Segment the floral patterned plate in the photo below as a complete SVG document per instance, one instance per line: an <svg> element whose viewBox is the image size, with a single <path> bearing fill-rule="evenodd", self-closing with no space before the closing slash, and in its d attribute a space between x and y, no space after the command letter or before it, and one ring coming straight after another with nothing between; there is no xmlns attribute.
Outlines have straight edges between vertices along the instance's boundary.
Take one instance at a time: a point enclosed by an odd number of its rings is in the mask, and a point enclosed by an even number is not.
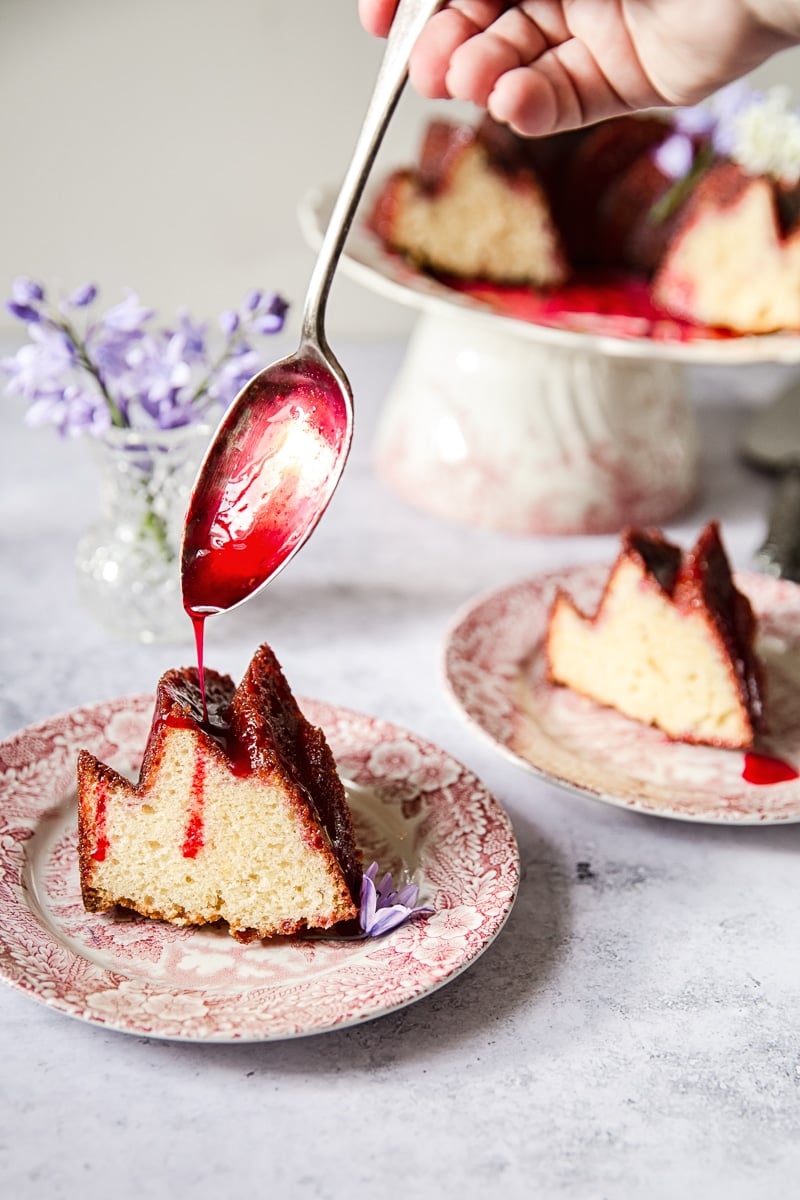
<svg viewBox="0 0 800 1200"><path fill-rule="evenodd" d="M324 728L343 774L364 858L420 884L420 900L435 910L380 938L360 940L292 939L239 944L222 928L183 929L130 914L88 914L82 906L77 865L75 757L82 746L128 775L137 773L152 714L153 697L141 696L81 708L28 728L0 744L0 978L60 1012L109 1028L152 1037L219 1042L281 1039L344 1027L393 1011L439 988L469 966L499 933L511 909L519 880L519 854L507 814L474 776L440 749L397 727L357 713L311 701L301 702L308 719Z"/></svg>
<svg viewBox="0 0 800 1200"><path fill-rule="evenodd" d="M519 583L477 599L458 615L446 638L444 661L446 686L462 713L507 756L549 782L597 799L644 813L683 820L735 824L764 824L800 821L800 779L762 786L743 780L744 753L671 742L656 729L643 726L547 680L543 647L550 605L557 585L565 588L583 610L593 611L609 571L609 566L577 566ZM758 651L766 668L769 727L758 750L800 767L800 588L795 584L757 574L737 574L737 585L749 596L759 621Z"/></svg>

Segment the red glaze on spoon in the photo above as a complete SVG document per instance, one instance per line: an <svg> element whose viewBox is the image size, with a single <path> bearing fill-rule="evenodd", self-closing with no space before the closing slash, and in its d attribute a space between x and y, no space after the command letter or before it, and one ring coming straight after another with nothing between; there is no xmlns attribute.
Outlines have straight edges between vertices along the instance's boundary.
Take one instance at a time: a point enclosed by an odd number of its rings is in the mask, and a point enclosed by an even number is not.
<svg viewBox="0 0 800 1200"><path fill-rule="evenodd" d="M303 353L273 365L248 384L248 405L259 405L256 413L237 405L231 410L205 460L199 485L194 490L187 513L182 552L183 603L196 625L210 614L230 609L247 598L284 565L308 536L326 508L338 480L349 447L351 418L341 381L311 346Z"/></svg>

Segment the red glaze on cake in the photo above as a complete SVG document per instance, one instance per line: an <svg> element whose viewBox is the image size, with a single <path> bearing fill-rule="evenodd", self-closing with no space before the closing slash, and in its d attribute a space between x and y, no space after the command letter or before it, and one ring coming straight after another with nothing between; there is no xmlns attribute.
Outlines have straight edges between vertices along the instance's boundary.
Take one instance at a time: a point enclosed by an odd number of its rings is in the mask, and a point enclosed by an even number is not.
<svg viewBox="0 0 800 1200"><path fill-rule="evenodd" d="M78 759L79 857L83 901L88 911L103 912L118 904L145 915L182 925L226 921L233 936L243 941L312 928L327 928L356 917L362 869L345 794L323 732L306 721L269 646L257 650L238 689L227 676L205 670L206 721L196 667L167 671L158 684L154 713L138 782L134 785L84 750Z"/></svg>
<svg viewBox="0 0 800 1200"><path fill-rule="evenodd" d="M555 597L548 626L546 649L549 678L643 723L655 725L674 740L733 748L750 748L763 719L763 674L755 649L756 623L751 604L735 585L717 522L710 522L701 533L694 547L686 555L656 530L625 530L621 547L594 614L582 613L563 589Z"/></svg>

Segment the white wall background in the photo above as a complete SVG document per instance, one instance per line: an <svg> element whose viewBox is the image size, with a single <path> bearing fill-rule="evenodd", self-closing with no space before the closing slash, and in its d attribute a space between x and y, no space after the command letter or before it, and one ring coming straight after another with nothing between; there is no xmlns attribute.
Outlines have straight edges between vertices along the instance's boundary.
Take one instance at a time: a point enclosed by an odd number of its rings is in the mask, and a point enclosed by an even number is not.
<svg viewBox="0 0 800 1200"><path fill-rule="evenodd" d="M295 217L298 200L315 184L337 182L353 145L381 54L381 45L361 30L354 0L0 0L0 295L5 296L13 276L27 273L66 290L89 278L99 282L109 303L131 287L166 316L185 303L200 318L235 303L253 285L282 290L299 310L313 259ZM412 313L339 277L329 305L330 335L386 335L407 330ZM377 169L414 157L420 129L431 106L407 90L391 127ZM800 51L791 51L758 72L760 82L800 82ZM0 334L13 322L1 315Z"/></svg>

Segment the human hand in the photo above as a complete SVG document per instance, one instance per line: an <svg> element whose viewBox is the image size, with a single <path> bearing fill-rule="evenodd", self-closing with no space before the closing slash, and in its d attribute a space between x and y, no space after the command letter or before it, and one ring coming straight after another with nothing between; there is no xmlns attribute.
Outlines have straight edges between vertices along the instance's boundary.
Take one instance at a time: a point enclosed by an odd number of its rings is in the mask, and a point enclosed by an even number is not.
<svg viewBox="0 0 800 1200"><path fill-rule="evenodd" d="M800 0L598 0L453 0L431 19L417 42L410 64L411 84L425 96L468 101L486 109L492 117L523 135L542 135L652 106L693 104L725 84L749 72L773 54L800 41ZM363 27L379 36L386 36L397 7L397 0L358 0Z"/></svg>

